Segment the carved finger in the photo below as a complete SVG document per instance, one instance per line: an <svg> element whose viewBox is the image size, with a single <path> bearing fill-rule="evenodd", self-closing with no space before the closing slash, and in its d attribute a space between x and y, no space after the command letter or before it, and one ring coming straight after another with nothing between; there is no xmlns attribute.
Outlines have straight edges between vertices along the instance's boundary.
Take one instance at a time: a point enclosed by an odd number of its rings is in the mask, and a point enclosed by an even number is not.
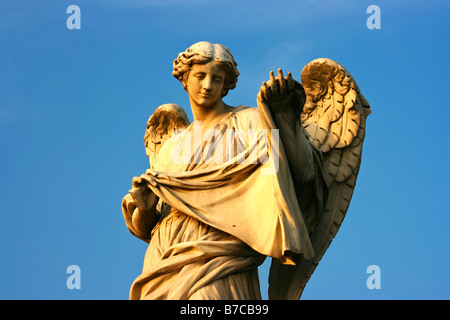
<svg viewBox="0 0 450 320"><path fill-rule="evenodd" d="M150 192L150 194L148 196L146 204L146 210L151 209L155 207L159 199L153 192Z"/></svg>
<svg viewBox="0 0 450 320"><path fill-rule="evenodd" d="M270 71L270 79L271 85L270 87L272 91L271 93L273 94L277 94L279 90L278 85L278 84L274 75L274 72L272 71Z"/></svg>
<svg viewBox="0 0 450 320"><path fill-rule="evenodd" d="M280 94L283 95L284 95L286 91L286 87L284 75L283 76L282 70L280 67L278 70L278 81L280 90Z"/></svg>
<svg viewBox="0 0 450 320"><path fill-rule="evenodd" d="M270 81L273 82L275 81L274 71L273 73L272 69L269 74L270 78Z"/></svg>
<svg viewBox="0 0 450 320"><path fill-rule="evenodd" d="M142 194L140 193L143 191L135 188L132 188L129 192L129 193L133 199L133 200L136 205L140 210L144 210L145 208L145 203L142 198Z"/></svg>
<svg viewBox="0 0 450 320"><path fill-rule="evenodd" d="M150 179L148 179L148 181L150 184L151 185L154 187L157 187L158 184L157 183L153 177L150 177Z"/></svg>
<svg viewBox="0 0 450 320"><path fill-rule="evenodd" d="M132 185L134 188L138 188L142 183L142 178L138 177L134 177L132 180Z"/></svg>
<svg viewBox="0 0 450 320"><path fill-rule="evenodd" d="M295 86L293 78L291 72L288 72L287 77L287 86L289 90L290 91L294 90Z"/></svg>
<svg viewBox="0 0 450 320"><path fill-rule="evenodd" d="M263 92L263 97L267 100L269 100L271 96L271 94L270 87L269 89L266 82L263 82L263 84L261 88L262 94Z"/></svg>

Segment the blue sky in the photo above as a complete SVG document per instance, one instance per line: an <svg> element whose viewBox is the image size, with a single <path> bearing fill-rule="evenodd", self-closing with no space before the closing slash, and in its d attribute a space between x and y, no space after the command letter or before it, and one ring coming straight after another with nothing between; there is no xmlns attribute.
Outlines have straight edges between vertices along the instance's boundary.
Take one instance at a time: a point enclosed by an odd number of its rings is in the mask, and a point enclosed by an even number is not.
<svg viewBox="0 0 450 320"><path fill-rule="evenodd" d="M256 95L262 82L268 79L270 71L281 67L298 79L304 65L315 58L326 57L342 63L355 78L373 110L368 120L362 165L355 192L344 223L306 288L302 299L450 299L448 232L449 130L448 74L449 38L448 1L242 1L188 1L25 0L0 2L0 299L127 299L131 282L140 274L146 244L131 235L125 226L120 207L122 198L130 188L132 177L143 173L148 166L143 144L146 121L157 106L171 102L182 105L191 117L187 94L171 74L173 58L191 44L203 40L224 44L233 52L241 74L237 86L225 99L227 104L256 106ZM74 4L81 8L81 30L70 30L66 27L67 7ZM381 30L368 30L366 7L374 4L381 8ZM81 289L69 290L66 285L68 265L78 265L81 270ZM368 290L366 268L375 264L381 269L381 289ZM267 263L260 268L262 294L267 299L267 267Z"/></svg>

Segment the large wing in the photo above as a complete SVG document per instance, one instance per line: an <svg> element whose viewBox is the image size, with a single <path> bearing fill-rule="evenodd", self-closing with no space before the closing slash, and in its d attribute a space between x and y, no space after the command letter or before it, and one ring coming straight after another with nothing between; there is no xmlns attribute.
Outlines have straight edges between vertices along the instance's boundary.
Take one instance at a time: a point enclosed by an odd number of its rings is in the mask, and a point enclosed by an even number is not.
<svg viewBox="0 0 450 320"><path fill-rule="evenodd" d="M328 198L324 210L320 215L317 223L310 236L315 253L315 257L311 260L303 261L297 266L290 268L285 268L284 272L290 273L291 282L282 284L286 293L285 297L278 296L274 298L299 299L308 281L339 229L348 209L354 190L360 166L362 149L365 133L366 118L370 113L370 106L360 91L355 81L345 68L336 62L329 59L320 58L312 61L305 66L301 74L301 80L307 97L300 120L311 142L322 151L324 172L328 187ZM275 288L278 293L281 291ZM269 298L271 293L269 288Z"/></svg>
<svg viewBox="0 0 450 320"><path fill-rule="evenodd" d="M148 120L144 140L145 147L147 156L148 156L151 168L155 168L157 163L157 158L159 151L164 143L170 138L175 130L183 129L187 127L190 123L186 114L183 108L176 104L165 104L158 107Z"/></svg>

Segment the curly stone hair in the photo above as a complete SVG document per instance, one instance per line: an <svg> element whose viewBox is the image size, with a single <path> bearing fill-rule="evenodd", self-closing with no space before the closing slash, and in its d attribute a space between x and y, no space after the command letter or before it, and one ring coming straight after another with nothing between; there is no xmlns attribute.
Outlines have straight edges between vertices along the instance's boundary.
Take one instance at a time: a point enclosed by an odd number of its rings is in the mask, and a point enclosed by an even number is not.
<svg viewBox="0 0 450 320"><path fill-rule="evenodd" d="M241 73L237 70L237 64L233 57L231 51L227 48L220 44L214 44L205 41L201 41L192 45L183 52L179 53L178 57L173 61L173 76L179 80L183 84L183 88L186 89L186 85L190 70L194 64L206 64L213 61L221 65L221 67L225 70L226 74L224 85L224 89L222 93L222 97L226 96L229 90L235 89L239 74Z"/></svg>

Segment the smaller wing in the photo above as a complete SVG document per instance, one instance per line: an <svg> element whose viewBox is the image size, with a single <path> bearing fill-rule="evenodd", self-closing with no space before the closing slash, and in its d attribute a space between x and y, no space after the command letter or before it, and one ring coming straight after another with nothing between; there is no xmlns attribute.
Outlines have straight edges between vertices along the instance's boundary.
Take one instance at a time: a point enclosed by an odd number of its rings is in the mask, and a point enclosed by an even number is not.
<svg viewBox="0 0 450 320"><path fill-rule="evenodd" d="M176 104L163 104L157 108L153 114L148 118L144 139L144 143L147 156L148 156L151 168L155 168L158 154L162 146L171 136L175 130L183 129L189 126L190 122L183 108Z"/></svg>

